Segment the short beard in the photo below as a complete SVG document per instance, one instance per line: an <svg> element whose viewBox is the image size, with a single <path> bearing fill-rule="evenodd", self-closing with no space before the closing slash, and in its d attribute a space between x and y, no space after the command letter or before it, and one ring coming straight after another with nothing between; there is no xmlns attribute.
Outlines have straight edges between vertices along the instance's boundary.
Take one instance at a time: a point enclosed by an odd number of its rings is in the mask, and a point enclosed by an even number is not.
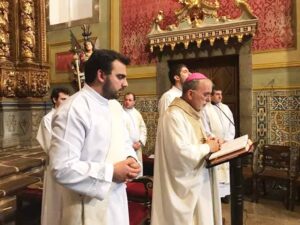
<svg viewBox="0 0 300 225"><path fill-rule="evenodd" d="M107 79L103 86L103 97L107 99L117 99L119 98L119 94L118 91L113 91L111 88L111 83L109 79Z"/></svg>

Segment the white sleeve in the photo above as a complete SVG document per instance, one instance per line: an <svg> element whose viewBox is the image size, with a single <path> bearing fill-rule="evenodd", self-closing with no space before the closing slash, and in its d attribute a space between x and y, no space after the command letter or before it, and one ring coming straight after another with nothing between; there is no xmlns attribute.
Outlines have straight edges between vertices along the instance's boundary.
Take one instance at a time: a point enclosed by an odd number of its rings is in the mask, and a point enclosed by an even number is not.
<svg viewBox="0 0 300 225"><path fill-rule="evenodd" d="M142 116L141 113L140 113L137 111L139 118L139 123L140 139L141 143L142 141L143 146L147 145L146 144L147 136L147 128Z"/></svg>
<svg viewBox="0 0 300 225"><path fill-rule="evenodd" d="M129 131L127 127L127 123L131 123L131 121L128 121L128 117L127 113L123 110L122 114L123 120L122 118L123 124L123 134L125 142L125 153L127 157L132 157L136 159L138 161L137 155L135 151L132 146L132 140L130 138Z"/></svg>
<svg viewBox="0 0 300 225"><path fill-rule="evenodd" d="M215 136L211 131L210 123L209 118L207 115L206 110L202 110L201 113L201 120L206 133L207 137L215 137Z"/></svg>
<svg viewBox="0 0 300 225"><path fill-rule="evenodd" d="M170 105L172 100L171 99L167 94L164 94L159 101L158 106L159 117L161 117L163 113L167 110L168 106Z"/></svg>
<svg viewBox="0 0 300 225"><path fill-rule="evenodd" d="M36 139L41 146L43 150L44 150L47 154L50 147L51 137L52 136L51 131L51 121L47 121L46 118L47 117L43 117L40 123L36 138Z"/></svg>
<svg viewBox="0 0 300 225"><path fill-rule="evenodd" d="M188 141L190 136L195 134L192 128L188 128L188 122L180 114L171 112L166 118L164 114L162 124L163 130L159 131L164 133L160 136L164 139L159 141L165 142L164 146L168 146L164 150L170 158L170 168L178 168L178 172L186 172L191 171L200 167L198 166L205 162L205 158L210 151L209 144L199 144L201 143L193 144Z"/></svg>
<svg viewBox="0 0 300 225"><path fill-rule="evenodd" d="M233 140L235 137L235 126L230 122L229 121L228 133L227 131L224 139L225 140ZM226 113L232 122L234 123L234 120L233 115L229 107L226 104L226 111L227 111Z"/></svg>
<svg viewBox="0 0 300 225"><path fill-rule="evenodd" d="M112 183L113 169L113 165L110 163L86 161L82 155L82 151L85 141L85 137L90 130L91 118L88 117L89 113L87 111L85 114L74 109L75 107L70 110L64 108L65 112L58 113L54 116L52 124L52 139L49 153L50 157L50 165L53 175L57 182L68 188L81 194L96 198L100 200L105 198L109 190Z"/></svg>

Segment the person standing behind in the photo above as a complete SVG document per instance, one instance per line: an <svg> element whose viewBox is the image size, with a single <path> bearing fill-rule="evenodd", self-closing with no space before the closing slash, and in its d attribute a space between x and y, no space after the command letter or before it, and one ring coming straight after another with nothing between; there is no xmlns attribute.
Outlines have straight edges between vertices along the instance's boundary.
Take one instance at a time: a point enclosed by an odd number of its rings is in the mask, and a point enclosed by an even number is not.
<svg viewBox="0 0 300 225"><path fill-rule="evenodd" d="M214 139L206 138L205 131L202 125L199 111L204 107L207 102L212 89L212 82L202 74L196 73L192 73L186 80L183 85L183 93L181 98L176 98L171 104L159 120L156 143L156 147L154 169L154 183L151 219L151 225L222 225L221 207L214 168L207 169L205 159L210 153L218 151L220 148L218 141Z"/></svg>
<svg viewBox="0 0 300 225"><path fill-rule="evenodd" d="M190 73L187 67L183 64L177 64L173 66L172 66L169 72L169 79L172 85L172 88L170 89L162 95L160 99L158 104L158 108L159 116L163 115L162 114L176 97L180 97L182 94L182 85Z"/></svg>
<svg viewBox="0 0 300 225"><path fill-rule="evenodd" d="M41 225L59 225L61 216L61 193L59 189L60 185L55 182L54 181L50 172L48 165L46 165L44 173L43 187L42 206ZM50 144L52 133L51 124L53 115L59 106L69 97L70 93L68 89L61 87L57 87L52 90L51 96L51 100L53 104L53 107L51 111L43 117L40 123L36 138L39 143L44 151L45 151L48 156L49 152Z"/></svg>
<svg viewBox="0 0 300 225"><path fill-rule="evenodd" d="M215 136L226 141L231 140L235 138L235 129L233 115L231 111L227 105L222 103L223 96L222 95L222 90L215 88L213 88L211 99L211 103L206 105L203 111L205 118L211 133ZM229 163L224 163L216 167L217 171L219 186L219 192L223 203L229 203L230 189L230 178Z"/></svg>
<svg viewBox="0 0 300 225"><path fill-rule="evenodd" d="M129 225L128 207L125 181L136 178L140 171L140 166L136 159L136 154L134 150L125 125L124 111L117 99L121 91L128 86L126 67L129 63L128 58L114 51L102 49L94 51L85 65L86 82L83 88L69 99L54 115L52 125L53 131L50 150L50 164L55 180L62 185L63 193L63 204L61 225Z"/></svg>
<svg viewBox="0 0 300 225"><path fill-rule="evenodd" d="M129 92L124 95L124 98L123 107L128 116L128 121L127 126L129 133L129 135L133 143L133 147L137 154L138 159L141 164L143 161L142 154L142 147L144 147L146 143L147 137L147 129L145 123L141 114L135 107L134 108L135 104L136 97L134 93ZM143 166L141 165L141 171L140 175L143 175Z"/></svg>

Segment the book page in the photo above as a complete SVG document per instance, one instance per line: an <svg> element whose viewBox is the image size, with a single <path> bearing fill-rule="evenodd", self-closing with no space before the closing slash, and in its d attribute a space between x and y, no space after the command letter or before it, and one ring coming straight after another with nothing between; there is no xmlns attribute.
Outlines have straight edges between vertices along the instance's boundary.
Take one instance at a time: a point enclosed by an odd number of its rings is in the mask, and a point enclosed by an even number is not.
<svg viewBox="0 0 300 225"><path fill-rule="evenodd" d="M218 151L210 155L209 160L215 159L216 158L230 153L241 149L245 148L248 142L248 135L244 135L244 136L239 137L233 140L227 142L221 145L221 150Z"/></svg>

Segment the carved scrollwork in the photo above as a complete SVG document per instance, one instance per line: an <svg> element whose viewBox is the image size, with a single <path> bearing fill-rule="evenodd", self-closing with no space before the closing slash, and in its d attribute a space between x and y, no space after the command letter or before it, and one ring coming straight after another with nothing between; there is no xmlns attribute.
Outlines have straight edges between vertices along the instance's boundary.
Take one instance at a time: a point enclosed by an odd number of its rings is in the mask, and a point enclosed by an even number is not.
<svg viewBox="0 0 300 225"><path fill-rule="evenodd" d="M1 61L8 59L6 58L10 56L9 42L10 44L9 37L9 21L8 17L9 11L9 2L5 0L1 0L0 3L0 58L3 60Z"/></svg>
<svg viewBox="0 0 300 225"><path fill-rule="evenodd" d="M11 71L7 71L7 73L4 79L4 83L3 94L5 97L15 97L16 95L15 90L16 86L15 81L15 72Z"/></svg>
<svg viewBox="0 0 300 225"><path fill-rule="evenodd" d="M172 52L177 45L183 45L185 49L188 49L191 43L195 43L199 49L204 41L207 42L212 46L214 45L216 40L223 39L225 45L227 45L229 39L236 39L240 44L245 37L253 36L257 30L258 19L254 16L250 7L246 0L235 0L236 5L241 9L242 13L240 17L236 19L229 19L225 16L218 16L217 12L220 7L220 4L218 0L176 0L184 6L180 9L175 11L177 19L176 23L167 26L167 29L163 30L160 26L164 17L161 10L153 21L151 30L147 35L150 42L150 50L152 53L157 46L162 52L165 47L171 47Z"/></svg>
<svg viewBox="0 0 300 225"><path fill-rule="evenodd" d="M49 88L47 72L33 72L31 75L32 81L31 79L30 90L31 96L36 97L42 97L46 95Z"/></svg>
<svg viewBox="0 0 300 225"><path fill-rule="evenodd" d="M32 61L35 57L36 42L35 37L35 22L34 17L35 19L34 12L34 4L33 0L25 0L21 2L20 1L20 6L21 14L20 12L21 18L20 16L21 32L21 54L24 60L27 61Z"/></svg>
<svg viewBox="0 0 300 225"><path fill-rule="evenodd" d="M20 97L27 97L29 93L29 87L28 80L27 76L19 73L17 76L16 93L17 96Z"/></svg>

